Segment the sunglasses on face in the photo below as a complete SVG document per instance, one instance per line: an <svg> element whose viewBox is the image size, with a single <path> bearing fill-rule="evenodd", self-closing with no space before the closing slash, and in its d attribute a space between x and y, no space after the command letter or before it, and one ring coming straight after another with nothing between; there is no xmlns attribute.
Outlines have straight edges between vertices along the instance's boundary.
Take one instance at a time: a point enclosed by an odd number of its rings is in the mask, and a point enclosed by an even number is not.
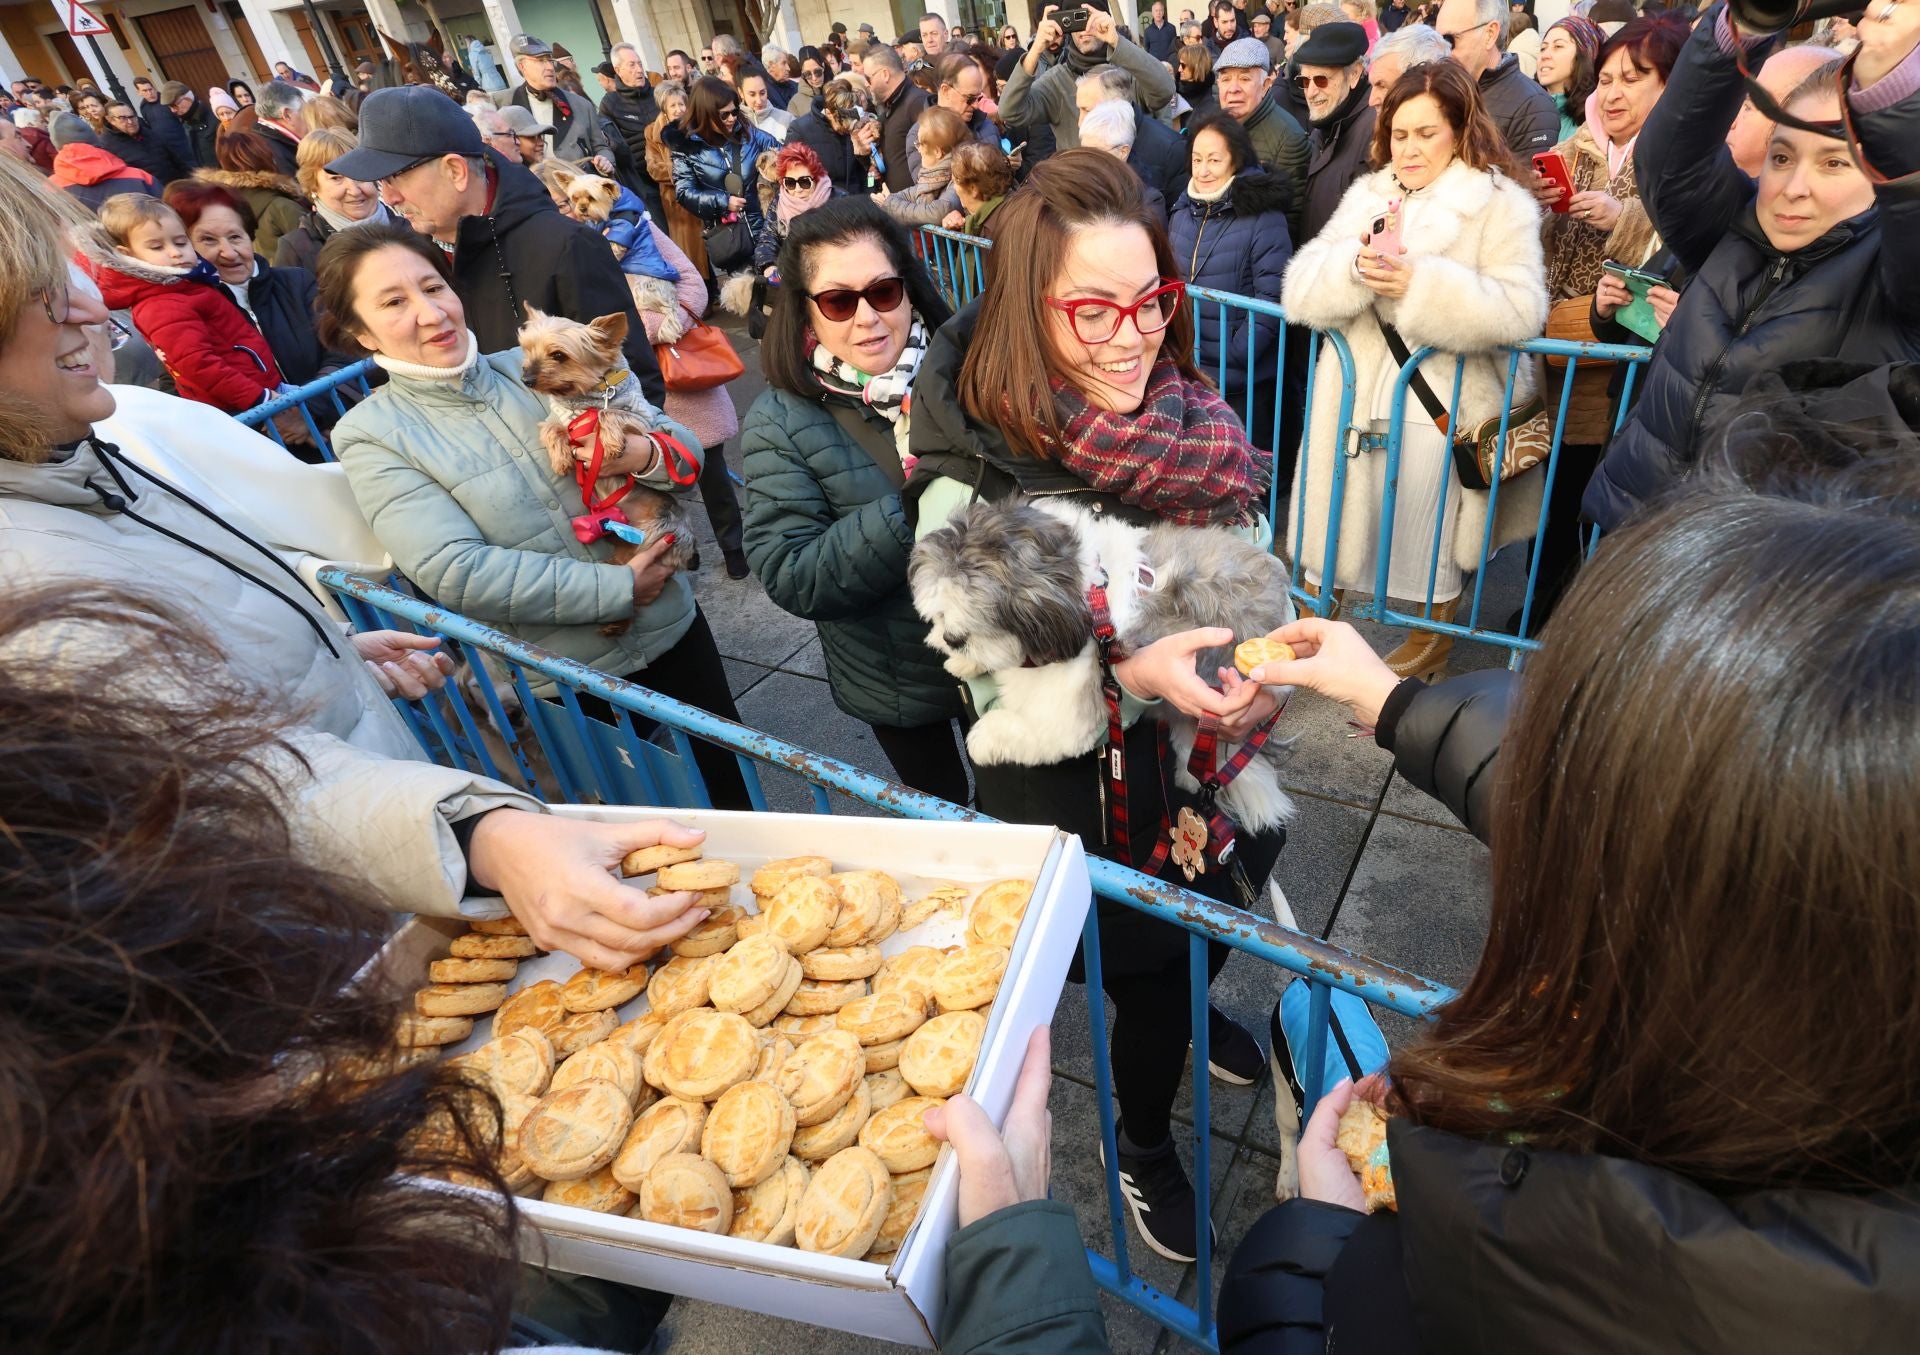
<svg viewBox="0 0 1920 1355"><path fill-rule="evenodd" d="M890 313L899 307L905 296L904 280L896 276L876 280L863 289L838 288L810 294L810 298L825 319L835 322L845 322L853 318L863 300L877 313Z"/></svg>
<svg viewBox="0 0 1920 1355"><path fill-rule="evenodd" d="M1325 74L1308 75L1303 73L1295 77L1296 84L1302 89L1312 88L1318 90L1325 90L1332 82L1333 78Z"/></svg>
<svg viewBox="0 0 1920 1355"><path fill-rule="evenodd" d="M824 74L823 70L817 66L803 67L802 72L803 77L809 80L819 80Z"/></svg>
<svg viewBox="0 0 1920 1355"><path fill-rule="evenodd" d="M815 179L810 175L801 175L790 177L782 177L781 182L782 187L787 190L798 193L810 193L815 185Z"/></svg>

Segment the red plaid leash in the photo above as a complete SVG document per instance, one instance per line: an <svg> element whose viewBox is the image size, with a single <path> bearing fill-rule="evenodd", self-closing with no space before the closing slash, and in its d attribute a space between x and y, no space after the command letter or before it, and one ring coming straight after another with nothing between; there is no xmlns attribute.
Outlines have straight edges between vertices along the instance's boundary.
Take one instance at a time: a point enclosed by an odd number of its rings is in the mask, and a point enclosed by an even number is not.
<svg viewBox="0 0 1920 1355"><path fill-rule="evenodd" d="M1219 795L1224 792L1267 743L1286 707L1285 699L1271 716L1257 729L1225 763L1216 767L1220 730L1218 719L1210 714L1201 716L1187 770L1200 786L1200 801L1208 832L1208 853L1217 864L1225 864L1233 854L1235 826L1217 803Z"/></svg>
<svg viewBox="0 0 1920 1355"><path fill-rule="evenodd" d="M1111 841L1123 862L1133 866L1132 831L1129 810L1124 727L1121 710L1122 690L1113 666L1126 657L1112 619L1106 589L1108 578L1103 568L1088 585L1087 600L1093 617L1093 632L1099 653L1102 692L1108 712L1108 734L1105 772L1108 788L1108 814ZM1150 858L1137 868L1150 875L1158 873L1171 848L1170 824L1163 815Z"/></svg>

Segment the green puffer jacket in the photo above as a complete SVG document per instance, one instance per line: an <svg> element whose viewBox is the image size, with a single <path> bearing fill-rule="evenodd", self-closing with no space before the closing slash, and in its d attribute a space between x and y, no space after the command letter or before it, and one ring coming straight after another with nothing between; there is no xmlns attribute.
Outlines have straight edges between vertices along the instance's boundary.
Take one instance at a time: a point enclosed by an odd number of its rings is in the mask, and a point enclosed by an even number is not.
<svg viewBox="0 0 1920 1355"><path fill-rule="evenodd" d="M771 388L758 397L745 421L742 438L746 492L744 545L750 562L770 597L783 609L817 623L835 703L850 715L877 726L911 727L949 719L961 712L960 684L941 667L941 657L924 643L927 626L914 611L907 585L907 566L915 538L900 504L901 468L883 466L839 423L826 405ZM844 408L871 421L876 449L892 449L893 426L848 400Z"/></svg>
<svg viewBox="0 0 1920 1355"><path fill-rule="evenodd" d="M402 572L442 606L617 677L633 673L676 644L692 624L695 603L685 575L675 575L655 601L635 611L632 570L608 562L618 542L610 536L588 545L575 538L570 519L584 510L578 485L552 471L538 433L545 403L519 380L520 353L513 349L479 358L457 381L426 381L385 363L392 379L341 418L332 440L361 511ZM701 445L683 427L668 420L666 427L699 458ZM622 636L603 636L601 625L631 618L634 622Z"/></svg>

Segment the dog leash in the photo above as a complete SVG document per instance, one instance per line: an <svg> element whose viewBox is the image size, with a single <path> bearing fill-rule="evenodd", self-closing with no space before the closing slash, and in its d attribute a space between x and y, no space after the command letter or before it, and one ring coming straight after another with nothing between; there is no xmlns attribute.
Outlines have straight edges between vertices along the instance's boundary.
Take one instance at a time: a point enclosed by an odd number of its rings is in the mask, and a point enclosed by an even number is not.
<svg viewBox="0 0 1920 1355"><path fill-rule="evenodd" d="M599 479L606 452L601 429L601 408L587 408L568 421L567 430L570 441L579 442L591 435L592 443L589 460L575 462L575 476L586 512L572 520L573 531L580 542L590 544L605 535L607 522L625 524L629 521L618 503L637 486L638 476L630 473L607 495L596 498L593 490ZM698 480L698 468L689 450L670 434L651 430L644 435L652 442L672 483L687 487Z"/></svg>
<svg viewBox="0 0 1920 1355"><path fill-rule="evenodd" d="M1184 806L1180 812L1180 824L1170 831L1170 839L1180 844L1195 838L1204 844L1204 855L1197 860L1189 853L1176 853L1176 858L1189 882L1205 870L1209 861L1217 867L1227 866L1234 856L1236 825L1218 805L1218 799L1267 743L1287 705L1284 699L1278 708L1223 765L1217 765L1221 729L1217 717L1207 713L1200 717L1195 741L1188 760L1188 772L1200 786L1200 812Z"/></svg>

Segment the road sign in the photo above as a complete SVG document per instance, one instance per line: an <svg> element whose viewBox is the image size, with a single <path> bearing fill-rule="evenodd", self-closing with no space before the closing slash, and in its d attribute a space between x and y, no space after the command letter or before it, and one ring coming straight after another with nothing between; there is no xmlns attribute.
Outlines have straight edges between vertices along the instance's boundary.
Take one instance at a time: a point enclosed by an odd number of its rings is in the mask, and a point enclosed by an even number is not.
<svg viewBox="0 0 1920 1355"><path fill-rule="evenodd" d="M108 26L79 0L61 0L67 12L66 30L75 37L108 35L111 31Z"/></svg>

